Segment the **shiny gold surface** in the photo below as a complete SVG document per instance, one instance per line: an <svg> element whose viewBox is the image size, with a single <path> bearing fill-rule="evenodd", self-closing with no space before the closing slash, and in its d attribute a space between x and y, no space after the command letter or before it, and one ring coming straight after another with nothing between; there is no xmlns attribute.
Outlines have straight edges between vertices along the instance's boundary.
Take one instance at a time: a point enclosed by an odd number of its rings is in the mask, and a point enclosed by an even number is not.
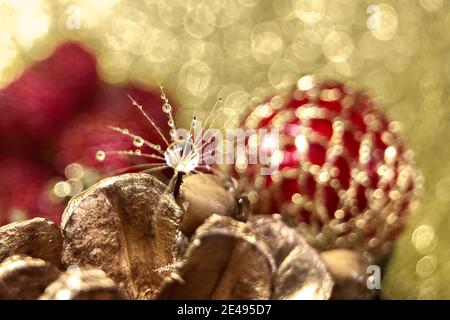
<svg viewBox="0 0 450 320"><path fill-rule="evenodd" d="M383 106L390 116L401 124L404 137L415 152L425 178L425 190L420 207L400 239L382 287L386 296L396 298L450 298L450 220L447 216L450 203L449 105L450 63L450 2L443 0L353 1L345 0L240 0L106 1L0 0L0 86L4 86L15 78L27 65L48 55L55 45L66 39L80 39L97 53L100 73L108 82L117 83L130 80L151 85L162 83L183 103L183 109L177 113L179 125L187 125L193 107L204 119L218 95L224 98L225 119L241 112L248 103L255 104L266 95L294 84L300 75L309 73L353 82L356 87L367 89ZM73 189L63 182L54 189L55 194L70 194ZM69 179L80 180L76 172Z"/></svg>

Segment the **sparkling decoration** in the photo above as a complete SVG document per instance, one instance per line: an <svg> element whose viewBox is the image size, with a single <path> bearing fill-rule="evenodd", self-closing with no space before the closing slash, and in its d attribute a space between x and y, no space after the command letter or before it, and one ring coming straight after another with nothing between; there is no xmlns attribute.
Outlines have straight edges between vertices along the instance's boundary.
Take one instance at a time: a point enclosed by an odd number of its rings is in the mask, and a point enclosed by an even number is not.
<svg viewBox="0 0 450 320"><path fill-rule="evenodd" d="M47 57L58 44L69 39L79 39L96 54L101 78L112 84L122 84L129 81L152 86L162 82L183 106L176 114L178 124L185 127L190 124L193 106L197 107L199 117L206 114L218 95L224 98L223 108L228 115L239 114L247 104L256 105L273 92L295 84L299 74L314 73L323 78L351 81L370 91L370 95L384 106L389 116L402 124L403 135L415 152L426 182L420 207L399 239L382 286L384 295L394 298L450 298L449 282L450 266L450 222L448 218L450 199L450 150L448 146L450 135L449 117L450 57L448 49L450 44L450 1L440 0L401 1L337 0L226 0L167 1L163 0L129 1L122 0L102 1L0 0L0 87L6 87L30 65ZM416 266L421 258L433 256L438 262L432 273L418 275ZM19 141L10 139L12 132L3 131L0 127L2 151L9 152ZM74 153L65 161L57 159L60 169L75 161ZM77 139L74 126L63 140ZM89 148L89 159L95 160L95 151ZM0 105L0 118L7 113ZM91 166L111 164L111 156L108 161ZM423 226L434 232L423 233ZM139 99L144 106L150 105Z"/></svg>
<svg viewBox="0 0 450 320"><path fill-rule="evenodd" d="M418 181L412 152L405 147L398 135L398 123L388 121L385 116L364 93L354 91L351 86L339 82L327 81L316 84L312 76L305 76L299 79L297 87L291 94L283 97L277 96L255 108L243 121L243 129L279 129L280 149L271 154L270 165L278 168L270 175L259 175L261 164L236 164L235 168L239 182L245 187L256 213L281 213L289 224L297 227L313 245L322 250L337 248L348 248L371 253L378 260L391 251L393 242L405 224L410 207L415 206ZM249 136L247 149L251 147L252 136Z"/></svg>

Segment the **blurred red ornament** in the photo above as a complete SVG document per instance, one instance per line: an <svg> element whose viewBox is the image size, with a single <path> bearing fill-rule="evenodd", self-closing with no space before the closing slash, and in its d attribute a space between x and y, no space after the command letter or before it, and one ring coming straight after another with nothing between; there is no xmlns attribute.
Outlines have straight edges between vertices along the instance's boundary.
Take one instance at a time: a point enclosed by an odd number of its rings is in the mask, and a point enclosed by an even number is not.
<svg viewBox="0 0 450 320"><path fill-rule="evenodd" d="M2 177L0 185L0 225L29 218L38 216L48 218L56 222L60 222L60 216L64 208L62 204L58 203L57 199L52 198L50 181L52 177L50 170L29 160L16 157L0 158L0 176Z"/></svg>
<svg viewBox="0 0 450 320"><path fill-rule="evenodd" d="M317 84L310 75L300 79L296 88L289 96L277 96L254 109L244 118L243 129L279 129L280 149L271 156L272 165L278 165L278 170L267 176L260 175L261 164L240 164L235 166L235 173L241 185L248 192L256 213L281 213L289 224L297 227L300 232L307 236L310 242L319 249L348 248L370 253L378 259L390 251L394 240L404 226L409 209L415 204L418 182L413 153L400 141L397 123L388 121L385 115L365 93L355 91L344 83L328 81Z"/></svg>
<svg viewBox="0 0 450 320"><path fill-rule="evenodd" d="M36 142L43 142L57 134L69 119L92 99L97 89L98 80L95 57L77 43L69 42L57 48L49 58L33 65L28 69L16 80L0 92L0 129L8 135L11 148L23 143L31 145Z"/></svg>
<svg viewBox="0 0 450 320"><path fill-rule="evenodd" d="M96 58L76 42L68 42L58 47L48 58L29 67L19 77L0 92L0 173L2 177L0 184L0 225L36 216L42 216L58 222L64 207L64 198L57 198L52 192L56 179L61 179L51 166L53 156L52 149L53 142L67 122L76 114L86 108L95 97L99 81L96 69Z"/></svg>
<svg viewBox="0 0 450 320"><path fill-rule="evenodd" d="M34 216L43 216L59 222L65 203L70 197L95 183L102 174L111 174L112 170L123 169L130 165L139 163L139 159L116 156L112 156L100 163L95 157L97 150L127 150L134 149L133 140L109 129L108 125L125 128L155 143L161 143L161 139L138 110L132 106L128 94L142 104L144 109L161 128L164 133L168 135L167 117L161 110L161 100L159 90L154 93L131 85L113 86L101 82L97 73L95 56L75 42L68 42L56 48L50 57L29 67L22 75L0 92L0 173L2 177L0 184L0 225Z"/></svg>

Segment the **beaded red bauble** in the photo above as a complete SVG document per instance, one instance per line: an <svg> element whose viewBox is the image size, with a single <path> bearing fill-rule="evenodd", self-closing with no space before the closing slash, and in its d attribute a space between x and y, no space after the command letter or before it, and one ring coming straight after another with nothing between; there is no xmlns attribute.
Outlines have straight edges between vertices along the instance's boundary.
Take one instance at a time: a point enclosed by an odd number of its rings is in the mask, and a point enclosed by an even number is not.
<svg viewBox="0 0 450 320"><path fill-rule="evenodd" d="M347 248L370 253L377 259L390 252L393 242L405 223L408 212L415 203L419 183L412 152L400 141L397 123L388 121L385 115L365 93L355 91L344 83L329 81L315 84L313 76L305 76L300 79L295 89L289 96L277 96L253 109L242 122L243 129L268 129L277 128L279 132L279 149L272 154L271 159L279 168L270 175L260 175L260 164L240 164L235 166L235 174L240 184L248 194L255 213L282 213L286 222L296 227L317 249Z"/></svg>

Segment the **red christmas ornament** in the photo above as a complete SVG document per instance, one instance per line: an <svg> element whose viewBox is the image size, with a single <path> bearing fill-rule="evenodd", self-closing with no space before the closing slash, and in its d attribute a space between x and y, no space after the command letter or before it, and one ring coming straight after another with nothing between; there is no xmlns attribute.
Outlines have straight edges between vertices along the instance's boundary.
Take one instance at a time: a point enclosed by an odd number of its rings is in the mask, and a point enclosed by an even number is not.
<svg viewBox="0 0 450 320"><path fill-rule="evenodd" d="M239 164L235 166L235 173L239 181L248 193L256 213L281 213L289 224L296 227L318 249L348 248L370 253L378 259L390 251L394 240L404 226L409 209L415 204L418 182L412 151L407 149L398 136L398 123L388 121L385 115L365 93L355 91L344 83L329 81L316 84L312 76L305 76L298 81L298 85L290 95L282 97L277 96L253 109L243 121L243 129L279 129L279 149L271 155L272 165L278 165L278 170L267 176L260 175L261 164Z"/></svg>

